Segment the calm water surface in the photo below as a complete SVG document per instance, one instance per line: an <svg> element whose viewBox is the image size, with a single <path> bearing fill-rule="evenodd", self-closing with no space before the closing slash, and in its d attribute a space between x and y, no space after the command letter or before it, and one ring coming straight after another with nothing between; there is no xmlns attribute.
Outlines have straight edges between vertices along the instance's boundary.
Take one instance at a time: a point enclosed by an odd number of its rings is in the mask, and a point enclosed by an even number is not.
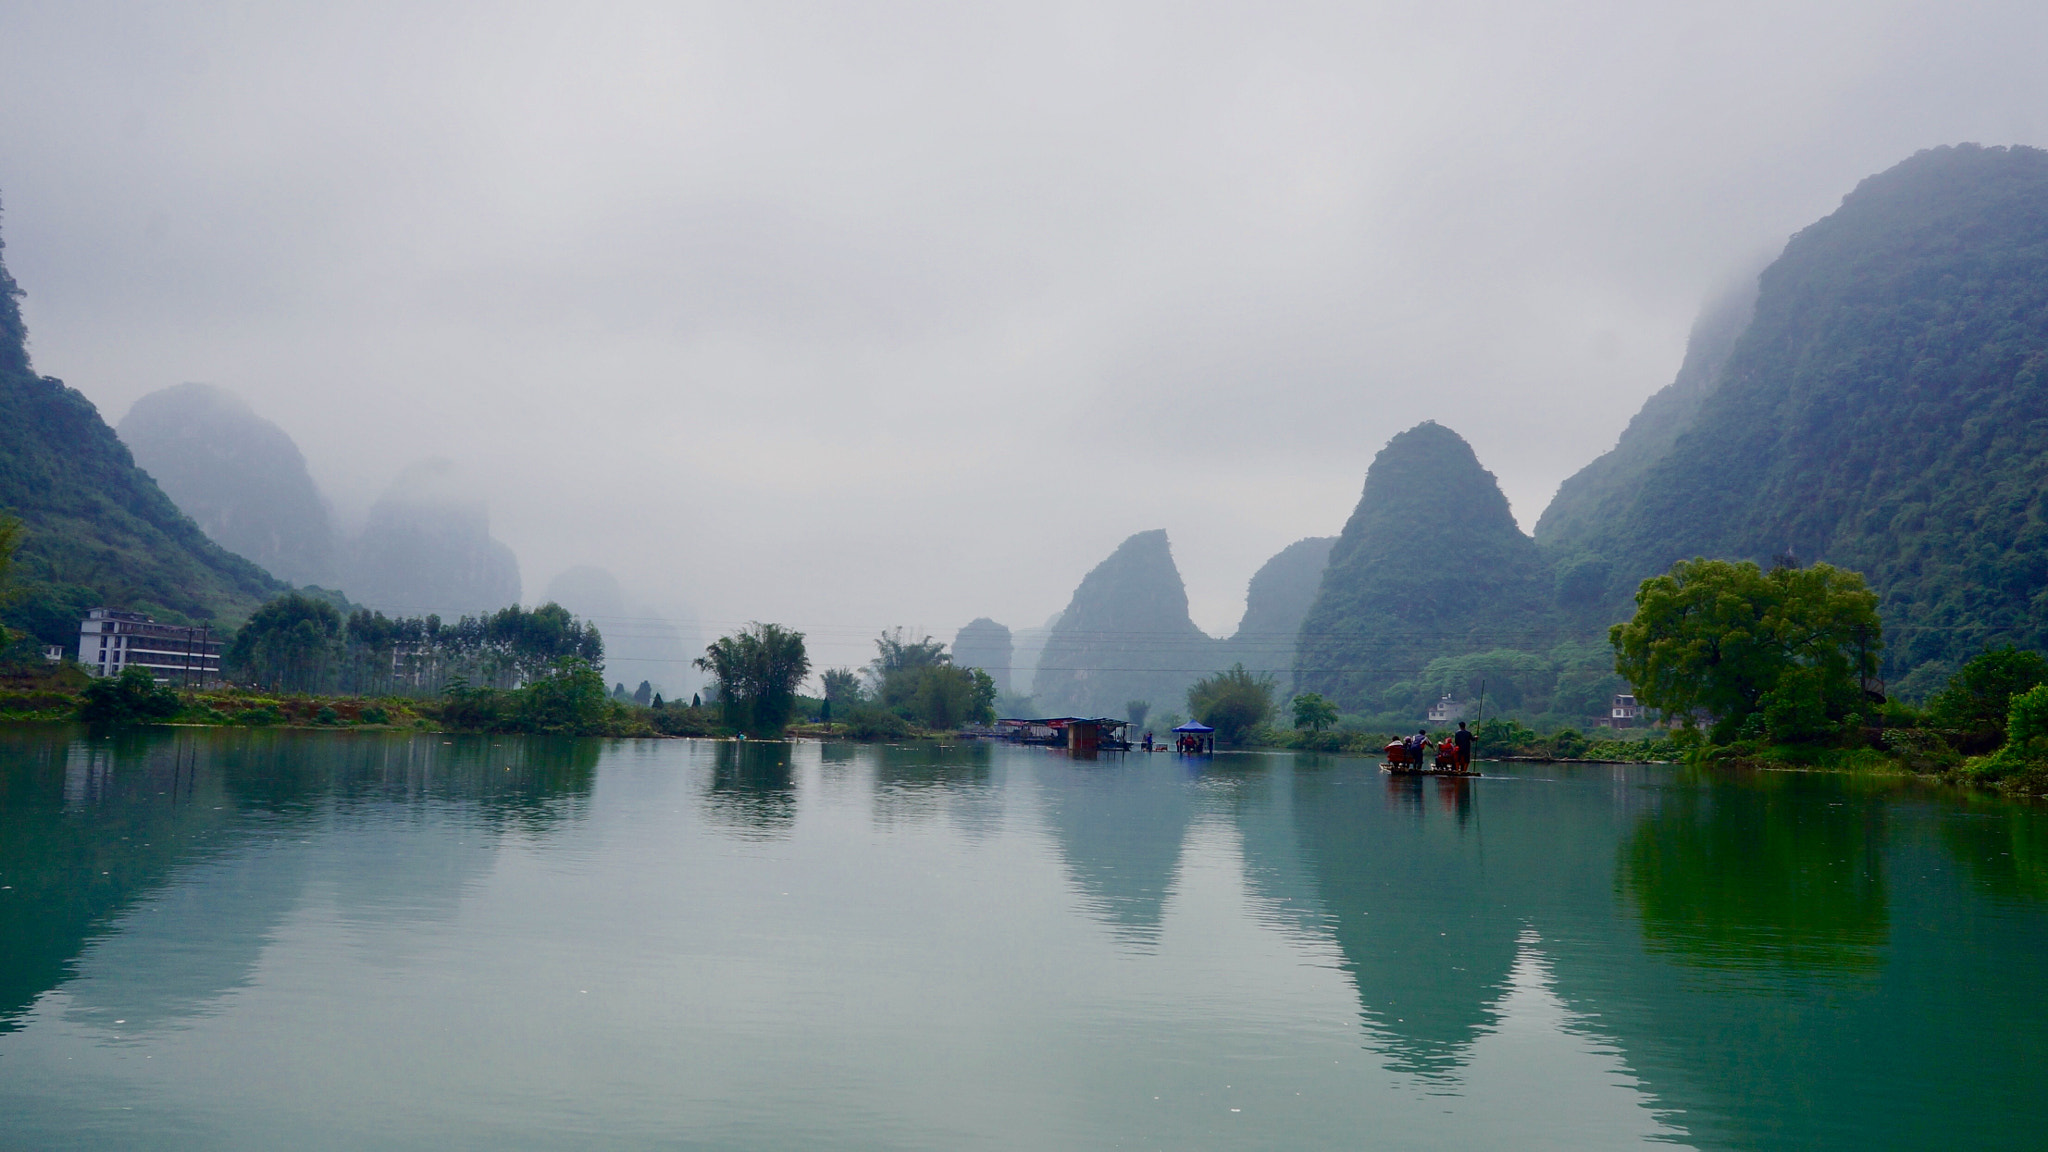
<svg viewBox="0 0 2048 1152"><path fill-rule="evenodd" d="M1388 781L1361 759L1248 754L1192 763L1160 755L1082 762L1037 749L530 740L269 732L166 732L109 738L56 727L0 731L0 1146L28 1148L1277 1148L2028 1148L2048 1143L2048 827L2041 809L1825 776L1694 777L1672 768L1515 767L1478 781Z"/></svg>

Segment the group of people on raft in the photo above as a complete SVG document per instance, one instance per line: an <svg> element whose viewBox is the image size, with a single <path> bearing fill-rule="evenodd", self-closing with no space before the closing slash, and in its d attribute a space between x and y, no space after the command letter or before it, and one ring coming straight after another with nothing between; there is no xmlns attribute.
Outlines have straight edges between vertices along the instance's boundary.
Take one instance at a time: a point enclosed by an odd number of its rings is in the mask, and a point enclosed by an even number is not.
<svg viewBox="0 0 2048 1152"><path fill-rule="evenodd" d="M1462 720L1453 735L1434 744L1434 765L1437 771L1470 772L1474 736ZM1391 743L1385 748L1389 763L1397 766L1406 765L1419 770L1430 761L1431 744L1426 730L1420 730L1415 734Z"/></svg>
<svg viewBox="0 0 2048 1152"><path fill-rule="evenodd" d="M1181 733L1176 743L1176 751L1185 755L1214 754L1214 736L1191 733ZM1155 747L1163 748L1164 744L1156 744L1153 733L1148 730L1143 734L1142 747L1145 752L1154 751Z"/></svg>

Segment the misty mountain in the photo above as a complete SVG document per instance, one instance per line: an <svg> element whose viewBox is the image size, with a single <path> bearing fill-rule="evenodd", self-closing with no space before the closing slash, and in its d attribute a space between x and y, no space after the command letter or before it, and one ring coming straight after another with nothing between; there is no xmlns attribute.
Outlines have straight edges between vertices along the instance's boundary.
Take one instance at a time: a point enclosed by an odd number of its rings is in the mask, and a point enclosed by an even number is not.
<svg viewBox="0 0 2048 1152"><path fill-rule="evenodd" d="M1550 608L1551 575L1534 540L1521 532L1493 475L1482 468L1470 446L1451 429L1428 421L1393 437L1369 467L1360 501L1333 548L1317 595L1303 622L1295 667L1295 687L1328 695L1347 711L1406 708L1417 713L1427 691L1416 686L1433 663L1500 648L1546 647L1556 626Z"/></svg>
<svg viewBox="0 0 2048 1152"><path fill-rule="evenodd" d="M1036 672L1044 650L1060 618L1060 613L1055 613L1040 626L1017 629L1012 634L1013 646L1012 673L1013 691L1017 696L1031 697L1035 690Z"/></svg>
<svg viewBox="0 0 2048 1152"><path fill-rule="evenodd" d="M1121 715L1128 700L1146 700L1159 710L1183 710L1187 686L1217 668L1222 644L1202 632L1191 620L1184 584L1174 562L1165 530L1154 530L1133 535L1085 576L1055 625L1037 665L1032 691L1041 713Z"/></svg>
<svg viewBox="0 0 2048 1152"><path fill-rule="evenodd" d="M78 622L85 609L97 605L145 611L166 620L227 625L237 623L283 586L260 566L219 546L183 514L131 454L88 399L58 380L33 373L15 282L0 261L0 511L19 518L27 528L12 572L16 593L5 607L4 620L48 643L76 645Z"/></svg>
<svg viewBox="0 0 2048 1152"><path fill-rule="evenodd" d="M446 618L492 611L519 602L522 590L518 561L511 549L491 536L487 506L481 495L469 488L449 461L431 460L409 466L371 509L363 531L354 544L348 590L355 601L395 614L414 615L436 613Z"/></svg>
<svg viewBox="0 0 2048 1152"><path fill-rule="evenodd" d="M1249 671L1272 673L1282 695L1291 684L1298 637L1304 620L1315 599L1337 537L1312 537L1292 543L1261 566L1248 583L1245 612L1236 631L1226 642L1226 662L1242 662Z"/></svg>
<svg viewBox="0 0 2048 1152"><path fill-rule="evenodd" d="M204 384L186 383L152 393L137 401L118 427L119 437L169 497L216 543L255 562L281 578L300 584L333 584L337 576L336 546L329 508L312 480L298 447L281 427L259 416L236 394Z"/></svg>
<svg viewBox="0 0 2048 1152"><path fill-rule="evenodd" d="M1614 615L1625 614L1636 582L1687 556L1826 561L1864 572L1882 598L1888 676L1908 696L1922 694L1982 646L2007 642L2048 649L2048 392L2048 152L1964 145L1924 151L1859 185L1834 213L1795 235L1760 278L1753 319L1737 339L1688 427L1642 474L1635 493L1572 538L1573 504L1544 517L1586 587Z"/></svg>
<svg viewBox="0 0 2048 1152"><path fill-rule="evenodd" d="M1739 337L1747 328L1755 306L1757 282L1753 279L1705 307L1691 330L1684 359L1673 382L1650 397L1626 427L1614 447L1563 482L1538 521L1533 535L1545 549L1571 549L1600 533L1604 524L1622 513L1639 492L1646 472L1671 449L1680 434L1691 426L1706 396L1714 389Z"/></svg>
<svg viewBox="0 0 2048 1152"><path fill-rule="evenodd" d="M1006 626L982 616L959 630L952 647L952 661L956 666L981 669L989 674L999 694L1007 696L1011 691L1011 670L1013 654L1013 642L1010 630Z"/></svg>
<svg viewBox="0 0 2048 1152"><path fill-rule="evenodd" d="M604 640L606 672L609 679L636 686L642 679L650 682L654 690L668 697L688 697L704 680L689 662L703 653L693 622L678 622L628 597L616 576L603 568L586 565L568 569L549 582L544 599L559 604L581 619L597 626Z"/></svg>

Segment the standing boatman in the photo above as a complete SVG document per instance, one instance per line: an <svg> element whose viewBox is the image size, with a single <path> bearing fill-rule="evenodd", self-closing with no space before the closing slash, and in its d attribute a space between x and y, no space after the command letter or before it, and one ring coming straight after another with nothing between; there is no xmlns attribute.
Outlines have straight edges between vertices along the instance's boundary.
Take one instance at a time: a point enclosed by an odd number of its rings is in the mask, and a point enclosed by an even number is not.
<svg viewBox="0 0 2048 1152"><path fill-rule="evenodd" d="M1457 754L1457 767L1459 771L1470 771L1472 749L1475 739L1464 721L1460 721L1457 730L1453 735Z"/></svg>

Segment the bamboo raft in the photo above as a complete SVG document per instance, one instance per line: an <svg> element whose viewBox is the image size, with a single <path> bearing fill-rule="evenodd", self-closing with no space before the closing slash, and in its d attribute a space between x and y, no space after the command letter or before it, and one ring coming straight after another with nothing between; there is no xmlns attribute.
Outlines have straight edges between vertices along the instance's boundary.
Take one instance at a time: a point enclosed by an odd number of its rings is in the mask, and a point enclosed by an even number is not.
<svg viewBox="0 0 2048 1152"><path fill-rule="evenodd" d="M1426 764L1417 764L1410 761L1408 749L1398 741L1385 746L1384 752L1387 758L1380 767L1382 772L1392 776L1430 776L1446 778L1475 778L1483 774L1475 770L1439 767L1433 767Z"/></svg>

